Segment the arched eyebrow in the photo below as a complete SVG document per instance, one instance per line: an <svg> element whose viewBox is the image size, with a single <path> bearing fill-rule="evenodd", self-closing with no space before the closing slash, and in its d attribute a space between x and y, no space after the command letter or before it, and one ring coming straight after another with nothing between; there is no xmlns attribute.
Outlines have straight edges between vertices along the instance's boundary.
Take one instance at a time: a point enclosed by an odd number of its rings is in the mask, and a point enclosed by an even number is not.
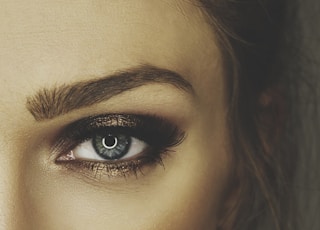
<svg viewBox="0 0 320 230"><path fill-rule="evenodd" d="M194 90L191 84L180 75L173 71L152 66L146 65L121 71L114 74L97 79L86 81L77 82L69 85L62 85L48 89L48 88L41 89L34 95L27 98L26 106L28 111L32 114L36 121L40 121L52 119L58 116L63 115L73 110L89 106L109 99L128 90L139 87L143 85L156 83L161 84L169 84L174 86L180 90L184 91L194 96Z"/></svg>

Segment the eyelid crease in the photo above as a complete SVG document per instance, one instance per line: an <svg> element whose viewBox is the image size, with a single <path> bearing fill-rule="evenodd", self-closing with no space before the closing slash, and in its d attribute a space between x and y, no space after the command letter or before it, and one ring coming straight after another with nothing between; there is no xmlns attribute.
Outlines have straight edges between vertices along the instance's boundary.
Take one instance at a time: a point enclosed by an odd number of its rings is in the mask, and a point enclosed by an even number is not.
<svg viewBox="0 0 320 230"><path fill-rule="evenodd" d="M92 105L109 99L128 90L148 84L156 83L159 84L169 84L174 86L178 89L188 93L193 96L196 96L192 85L177 73L169 70L163 69L148 65L143 65L138 67L118 72L118 73L102 78L94 80L80 82L69 85L64 85L50 89L45 88L40 90L33 96L27 98L26 106L28 111L32 114L36 121L42 121L54 118L58 116L63 115L73 110Z"/></svg>

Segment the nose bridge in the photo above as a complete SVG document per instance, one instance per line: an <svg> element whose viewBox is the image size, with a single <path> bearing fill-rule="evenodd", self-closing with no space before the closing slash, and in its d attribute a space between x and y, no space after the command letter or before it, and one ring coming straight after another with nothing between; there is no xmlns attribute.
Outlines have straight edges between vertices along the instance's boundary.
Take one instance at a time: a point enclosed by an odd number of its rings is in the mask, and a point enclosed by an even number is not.
<svg viewBox="0 0 320 230"><path fill-rule="evenodd" d="M12 96L8 97L6 93L10 95L15 95L16 92L5 92L10 91L10 87L5 87L0 89L0 230L8 230L29 229L27 222L28 222L27 214L28 208L24 205L27 201L24 183L26 177L26 173L28 169L26 161L28 157L26 153L29 147L30 143L29 133L25 132L29 129L28 124L28 118L24 112L24 106L19 103L23 102L17 97Z"/></svg>
<svg viewBox="0 0 320 230"><path fill-rule="evenodd" d="M18 153L8 140L1 134L0 139L0 230L12 230L19 229L18 223L21 221L21 212L19 207L21 207L22 203L21 197L19 195L20 178L21 172L20 173L19 168L20 163Z"/></svg>

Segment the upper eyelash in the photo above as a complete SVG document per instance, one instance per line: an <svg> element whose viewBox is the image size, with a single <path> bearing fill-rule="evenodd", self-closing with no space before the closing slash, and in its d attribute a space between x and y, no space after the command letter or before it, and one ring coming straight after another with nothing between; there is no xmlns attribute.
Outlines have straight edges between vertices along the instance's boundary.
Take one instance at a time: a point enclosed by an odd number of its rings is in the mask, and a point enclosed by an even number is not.
<svg viewBox="0 0 320 230"><path fill-rule="evenodd" d="M159 148L158 144L165 144L159 142L166 142L167 147L173 147L179 144L185 138L185 133L176 126L163 118L149 115L139 115L117 114L107 114L103 115L91 116L74 122L65 128L57 146L62 146L67 141L75 141L75 145L91 138L94 133L108 131L122 132L124 133L145 141L149 144Z"/></svg>
<svg viewBox="0 0 320 230"><path fill-rule="evenodd" d="M110 161L102 162L95 162L88 160L77 160L68 162L74 167L75 166L91 170L95 176L99 175L103 172L109 176L120 175L125 175L129 172L137 176L137 171L140 171L141 167L148 164L157 163L164 167L162 160L162 155L168 153L172 147L179 145L185 139L185 132L179 129L176 125L165 119L160 117L149 115L114 114L103 114L96 116L92 116L73 122L64 129L54 149L61 155L70 151L81 143L93 137L97 132L101 132L114 130L114 131L135 137L147 143L152 148L147 155L142 156L138 159Z"/></svg>

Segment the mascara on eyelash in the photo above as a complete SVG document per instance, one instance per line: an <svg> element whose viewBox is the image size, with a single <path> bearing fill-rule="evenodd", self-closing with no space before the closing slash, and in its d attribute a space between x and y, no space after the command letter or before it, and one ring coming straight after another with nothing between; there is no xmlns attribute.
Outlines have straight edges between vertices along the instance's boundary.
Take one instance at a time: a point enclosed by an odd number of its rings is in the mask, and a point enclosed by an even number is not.
<svg viewBox="0 0 320 230"><path fill-rule="evenodd" d="M138 157L133 159L101 162L96 162L87 160L75 159L63 161L56 161L59 165L64 164L69 167L79 170L83 170L85 169L94 174L105 174L109 176L134 174L136 176L143 166L152 165L157 163L163 166L162 157L172 151L169 149L176 146L182 142L185 136L185 133L172 123L163 118L147 115L112 114L102 114L104 115L92 116L73 122L65 128L58 145L61 153L60 156L70 151L79 144L91 138L98 133L119 133L129 135L140 139L150 145L149 149Z"/></svg>
<svg viewBox="0 0 320 230"><path fill-rule="evenodd" d="M91 116L77 121L69 125L65 130L62 139L79 140L83 141L88 139L97 133L109 132L124 133L140 139L154 146L160 146L165 144L170 145L167 147L172 147L180 143L185 136L184 132L175 125L163 118L149 115L113 114L105 114L103 115Z"/></svg>

